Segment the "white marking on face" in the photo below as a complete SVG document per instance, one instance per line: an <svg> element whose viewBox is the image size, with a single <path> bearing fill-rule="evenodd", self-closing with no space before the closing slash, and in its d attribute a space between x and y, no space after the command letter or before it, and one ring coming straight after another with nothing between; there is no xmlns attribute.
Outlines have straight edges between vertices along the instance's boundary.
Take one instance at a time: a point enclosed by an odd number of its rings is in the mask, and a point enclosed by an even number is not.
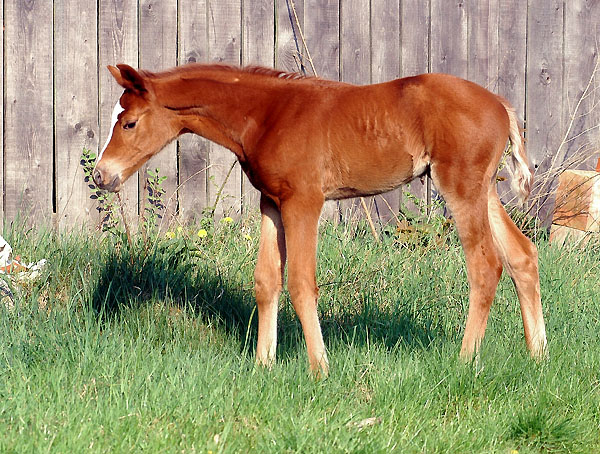
<svg viewBox="0 0 600 454"><path fill-rule="evenodd" d="M96 161L99 162L104 152L109 144L113 134L115 126L118 121L118 115L124 111L124 109L118 100L113 110L111 118L111 124L110 133Z"/></svg>

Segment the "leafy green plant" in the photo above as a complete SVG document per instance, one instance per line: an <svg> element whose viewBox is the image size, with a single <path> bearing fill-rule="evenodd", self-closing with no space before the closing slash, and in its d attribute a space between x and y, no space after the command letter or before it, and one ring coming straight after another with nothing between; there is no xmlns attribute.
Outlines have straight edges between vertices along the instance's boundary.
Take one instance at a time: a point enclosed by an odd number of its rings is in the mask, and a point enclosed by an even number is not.
<svg viewBox="0 0 600 454"><path fill-rule="evenodd" d="M132 240L129 227L123 212L123 207L118 194L108 192L101 189L93 182L92 173L96 163L97 154L84 147L80 161L84 174L84 180L91 192L90 198L98 202L97 209L101 216L98 227L102 232L106 232L131 244ZM160 175L159 168L148 169L145 187L147 194L143 202L143 208L140 216L141 220L140 229L146 244L148 238L158 227L159 220L163 218L165 208L164 197L166 192L163 185L167 177ZM122 220L118 218L120 211Z"/></svg>
<svg viewBox="0 0 600 454"><path fill-rule="evenodd" d="M97 154L88 149L84 148L81 155L80 164L82 166L84 174L84 180L91 192L90 198L97 201L98 205L95 209L100 213L101 217L97 228L103 232L107 232L116 236L121 237L126 233L121 225L118 216L119 207L117 203L117 198L115 194L104 191L95 184L92 177L92 173L97 159Z"/></svg>
<svg viewBox="0 0 600 454"><path fill-rule="evenodd" d="M163 218L166 207L164 201L164 197L166 193L163 184L167 178L166 176L161 176L158 167L153 170L149 168L146 172L147 176L145 183L146 198L144 200L144 206L141 212L142 224L141 226L145 235L147 235L157 228L159 221Z"/></svg>

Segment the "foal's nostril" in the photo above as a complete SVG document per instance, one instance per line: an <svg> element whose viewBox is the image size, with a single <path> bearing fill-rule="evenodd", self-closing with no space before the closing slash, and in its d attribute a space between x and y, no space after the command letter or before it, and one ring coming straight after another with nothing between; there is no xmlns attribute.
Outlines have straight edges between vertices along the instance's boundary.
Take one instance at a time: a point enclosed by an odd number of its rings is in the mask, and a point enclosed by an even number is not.
<svg viewBox="0 0 600 454"><path fill-rule="evenodd" d="M100 171L96 168L95 168L92 173L92 177L94 182L97 186L101 186L102 184L102 177Z"/></svg>

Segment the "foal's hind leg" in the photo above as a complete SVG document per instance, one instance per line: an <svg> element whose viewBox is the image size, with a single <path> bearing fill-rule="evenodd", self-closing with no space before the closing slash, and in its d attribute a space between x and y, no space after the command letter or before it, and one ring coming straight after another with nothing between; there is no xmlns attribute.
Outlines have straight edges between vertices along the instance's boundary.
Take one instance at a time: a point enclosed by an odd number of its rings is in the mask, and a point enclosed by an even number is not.
<svg viewBox="0 0 600 454"><path fill-rule="evenodd" d="M484 336L490 310L502 270L502 265L494 244L487 213L487 191L477 191L484 186L481 182L468 182L469 176L458 178L450 178L448 173L444 175L438 175L432 166L432 175L434 182L444 197L453 215L465 255L470 293L468 315L460 354L463 359L470 360L477 351ZM465 187L472 189L466 192Z"/></svg>
<svg viewBox="0 0 600 454"><path fill-rule="evenodd" d="M277 207L270 199L263 195L260 202L261 216L261 232L258 258L255 273L255 292L258 310L258 337L256 353L256 362L263 365L269 366L275 361L277 337L277 316L279 295L282 289L286 256L285 237L280 213Z"/></svg>
<svg viewBox="0 0 600 454"><path fill-rule="evenodd" d="M502 206L494 188L490 187L489 200L489 218L495 245L506 270L515 284L520 303L526 342L532 356L540 358L546 354L546 335L541 303L538 269L538 258L536 246L516 227Z"/></svg>
<svg viewBox="0 0 600 454"><path fill-rule="evenodd" d="M490 310L502 271L502 265L494 246L492 237L483 202L479 202L475 207L461 207L453 211L458 231L466 258L467 272L470 291L469 296L469 308L461 350L461 358L470 359L478 350L485 333Z"/></svg>

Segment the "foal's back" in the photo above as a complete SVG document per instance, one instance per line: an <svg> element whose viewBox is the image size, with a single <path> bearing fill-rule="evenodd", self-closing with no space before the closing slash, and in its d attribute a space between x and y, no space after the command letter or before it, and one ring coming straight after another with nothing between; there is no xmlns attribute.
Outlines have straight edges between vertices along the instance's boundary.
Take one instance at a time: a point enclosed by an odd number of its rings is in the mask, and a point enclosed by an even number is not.
<svg viewBox="0 0 600 454"><path fill-rule="evenodd" d="M311 182L320 181L325 199L336 199L376 194L388 191L426 173L432 162L465 166L478 161L486 167L497 163L508 136L508 117L499 97L473 83L446 74L425 74L372 85L358 86L315 79L308 79L294 85L295 93L288 95L286 109L278 125L286 134L277 133L286 142L274 144L276 149L283 147L287 163L294 162L293 169L301 168L311 174Z"/></svg>

